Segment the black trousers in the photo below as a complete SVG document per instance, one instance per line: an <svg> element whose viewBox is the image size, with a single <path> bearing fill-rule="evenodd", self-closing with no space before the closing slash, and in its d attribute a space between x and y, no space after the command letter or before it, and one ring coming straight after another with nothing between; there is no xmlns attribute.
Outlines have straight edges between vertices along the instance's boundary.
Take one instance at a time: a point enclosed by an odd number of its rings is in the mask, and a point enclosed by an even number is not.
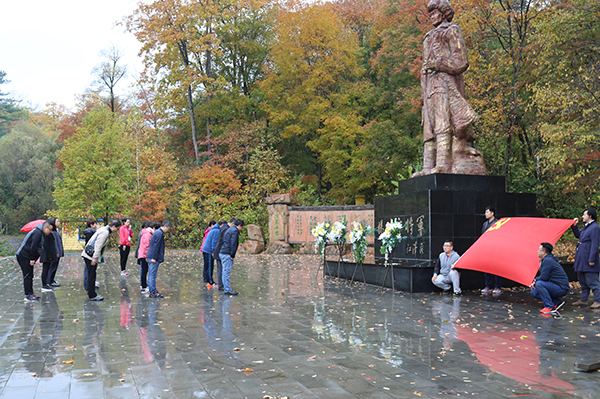
<svg viewBox="0 0 600 399"><path fill-rule="evenodd" d="M43 262L42 267L42 272L40 277L41 277L42 286L45 286L49 284L47 282L51 267L52 261L48 261L50 262Z"/></svg>
<svg viewBox="0 0 600 399"><path fill-rule="evenodd" d="M131 247L126 245L119 245L120 257L121 271L125 271L127 262Z"/></svg>
<svg viewBox="0 0 600 399"><path fill-rule="evenodd" d="M49 268L48 277L45 284L49 285L54 282L55 282L55 278L59 264L60 258L51 263Z"/></svg>
<svg viewBox="0 0 600 399"><path fill-rule="evenodd" d="M31 265L29 260L18 255L16 257L23 274L23 282L25 295L30 295L34 294L33 289L33 280L34 266Z"/></svg>
<svg viewBox="0 0 600 399"><path fill-rule="evenodd" d="M147 288L147 284L148 266L147 259L145 258L141 258L139 259L140 269L140 285L142 289L143 289Z"/></svg>
<svg viewBox="0 0 600 399"><path fill-rule="evenodd" d="M95 290L95 286L96 276L97 265L92 265L92 261L86 258L84 258L88 275L88 285L86 288L88 292L88 296L89 298L93 298L97 296L97 294Z"/></svg>

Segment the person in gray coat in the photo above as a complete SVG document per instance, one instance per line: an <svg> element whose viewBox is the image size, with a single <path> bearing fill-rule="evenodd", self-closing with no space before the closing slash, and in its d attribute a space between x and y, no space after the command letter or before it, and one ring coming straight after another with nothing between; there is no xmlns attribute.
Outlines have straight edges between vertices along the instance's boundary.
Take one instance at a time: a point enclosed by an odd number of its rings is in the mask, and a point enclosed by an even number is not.
<svg viewBox="0 0 600 399"><path fill-rule="evenodd" d="M439 256L434 269L434 274L432 278L432 283L436 286L446 291L450 290L452 288L455 295L461 295L460 282L460 275L458 271L454 269L454 265L461 257L453 250L453 242L450 240L446 240L443 245L443 251Z"/></svg>
<svg viewBox="0 0 600 399"><path fill-rule="evenodd" d="M107 226L99 228L90 239L83 251L81 255L83 257L88 273L88 283L86 288L88 292L88 297L90 301L102 301L104 298L96 293L95 289L95 285L97 265L102 257L109 240L111 234L118 231L121 224L120 220L115 220ZM93 247L93 254L89 255L86 251L88 245Z"/></svg>

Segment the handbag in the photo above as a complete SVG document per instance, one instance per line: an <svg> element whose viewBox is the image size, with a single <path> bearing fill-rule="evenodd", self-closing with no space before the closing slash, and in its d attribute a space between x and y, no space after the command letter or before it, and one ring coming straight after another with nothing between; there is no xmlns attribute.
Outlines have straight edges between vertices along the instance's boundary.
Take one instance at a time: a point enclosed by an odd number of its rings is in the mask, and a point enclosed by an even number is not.
<svg viewBox="0 0 600 399"><path fill-rule="evenodd" d="M95 250L95 244L97 237L97 233L95 233L93 237L86 245L84 249L86 254L89 256L93 257Z"/></svg>

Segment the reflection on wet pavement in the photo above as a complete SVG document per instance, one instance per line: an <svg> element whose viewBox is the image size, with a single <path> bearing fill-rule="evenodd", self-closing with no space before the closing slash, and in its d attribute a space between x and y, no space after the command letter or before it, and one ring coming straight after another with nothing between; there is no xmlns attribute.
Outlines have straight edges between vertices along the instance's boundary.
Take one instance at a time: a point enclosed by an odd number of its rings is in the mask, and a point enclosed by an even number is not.
<svg viewBox="0 0 600 399"><path fill-rule="evenodd" d="M452 396L558 398L576 397L597 398L599 389L598 374L576 371L575 362L600 356L599 311L566 307L559 319L538 314L541 305L524 290L506 291L498 298L485 298L472 291L457 299L437 293L413 294L381 292L380 288L315 277L319 259L313 256L259 256L235 258L231 284L241 295L232 298L202 284L201 253L171 253L159 269L158 289L167 295L163 301L140 296L134 262L129 262L130 277L121 276L117 256L109 255L99 271L100 295L106 296L105 302L86 302L82 282L83 263L78 256L66 256L57 275L62 286L54 292L43 293L39 304L23 303L21 272L13 257L0 260L0 392L1 398L262 398L266 396L298 398L392 398ZM571 292L567 304L578 297Z"/></svg>

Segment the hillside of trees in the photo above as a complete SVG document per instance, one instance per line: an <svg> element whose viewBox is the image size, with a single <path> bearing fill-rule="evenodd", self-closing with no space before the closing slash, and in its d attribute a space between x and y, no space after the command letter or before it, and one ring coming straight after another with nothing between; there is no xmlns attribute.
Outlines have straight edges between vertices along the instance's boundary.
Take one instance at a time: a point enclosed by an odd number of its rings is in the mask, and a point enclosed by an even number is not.
<svg viewBox="0 0 600 399"><path fill-rule="evenodd" d="M116 96L122 77L129 72L122 64L118 44L106 52L94 72L97 80L72 109L53 103L40 110L27 109L1 89L8 76L0 70L0 223L14 234L24 223L50 214L70 219L124 215L137 219L170 220L175 224L176 246L197 246L207 221L237 215L248 223L267 224L265 195L291 191L302 205L351 204L359 193L371 203L375 197L395 193L395 183L421 168L420 57L423 36L431 27L423 0L342 0L323 2L252 0L215 0L207 2L183 0L162 0L140 4L134 13L120 22L141 41L144 70L126 95ZM598 206L600 87L600 0L540 1L466 0L452 3L469 50L470 68L465 74L466 96L481 118L475 127L477 147L483 154L489 174L506 176L509 191L537 193L539 216L573 218L588 206Z"/></svg>

